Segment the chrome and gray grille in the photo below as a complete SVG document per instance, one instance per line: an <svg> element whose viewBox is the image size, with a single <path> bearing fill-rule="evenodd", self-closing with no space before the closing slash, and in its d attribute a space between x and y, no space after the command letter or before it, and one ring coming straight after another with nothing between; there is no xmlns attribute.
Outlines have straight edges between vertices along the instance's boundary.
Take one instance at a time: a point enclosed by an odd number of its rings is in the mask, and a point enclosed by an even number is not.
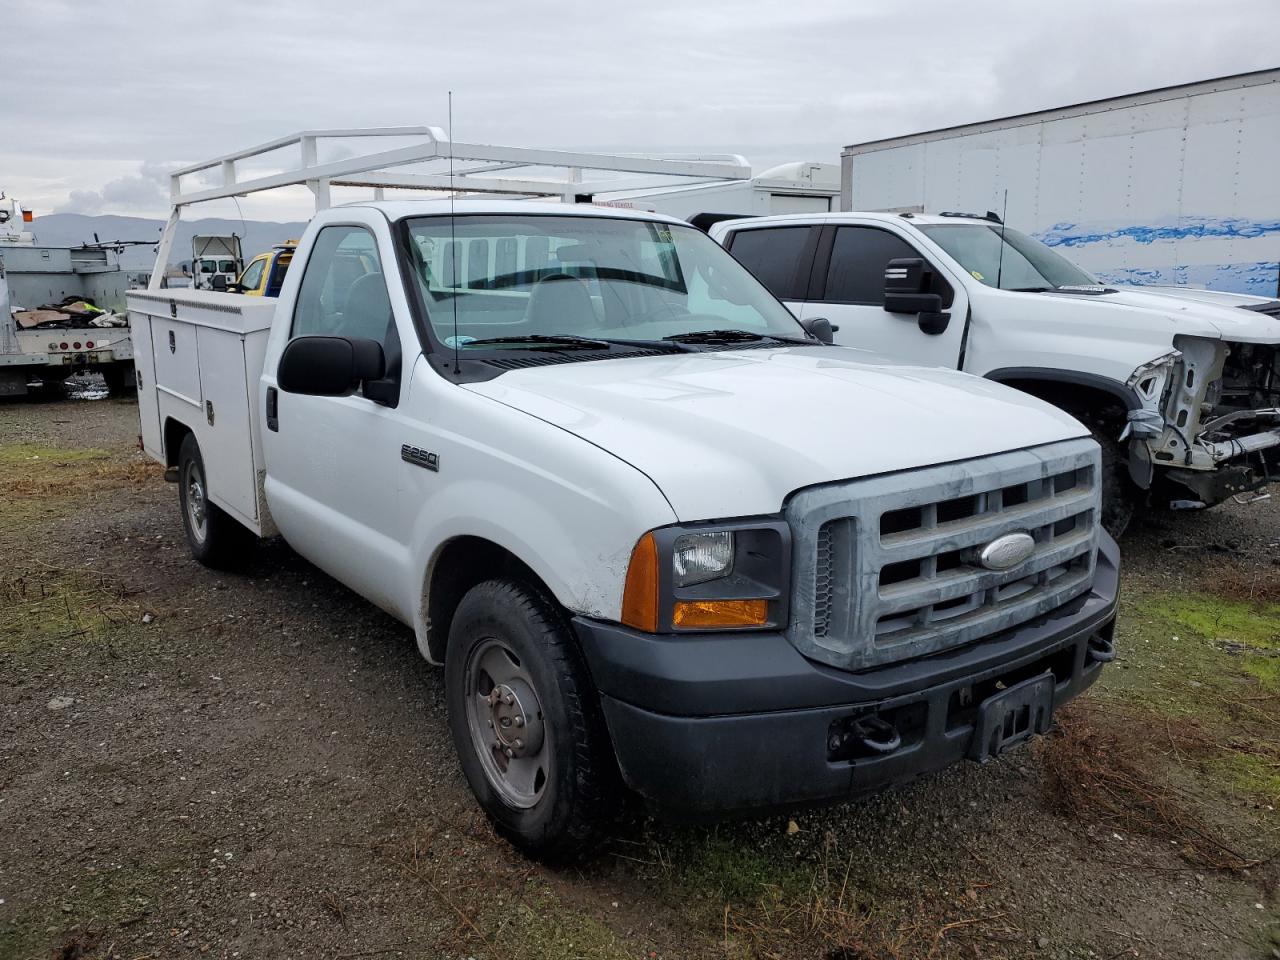
<svg viewBox="0 0 1280 960"><path fill-rule="evenodd" d="M1031 620L1087 591L1092 582L1097 548L1100 499L1098 446L1083 438L945 465L810 488L793 497L785 511L793 532L794 564L790 641L806 656L846 669L858 669L924 655L971 642ZM1030 533L1035 547L1028 559L1008 570L986 569L977 558L984 546L1009 533Z"/></svg>

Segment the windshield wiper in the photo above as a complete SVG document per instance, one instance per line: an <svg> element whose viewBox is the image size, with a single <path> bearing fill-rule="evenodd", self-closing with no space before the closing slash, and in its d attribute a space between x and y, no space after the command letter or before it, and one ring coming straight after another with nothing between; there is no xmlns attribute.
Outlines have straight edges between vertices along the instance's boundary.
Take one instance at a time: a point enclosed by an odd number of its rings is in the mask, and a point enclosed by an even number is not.
<svg viewBox="0 0 1280 960"><path fill-rule="evenodd" d="M1023 292L1032 293L1051 292L1057 289L1056 287L1048 287L1041 286L1037 287L1009 288L1003 288L1011 292Z"/></svg>
<svg viewBox="0 0 1280 960"><path fill-rule="evenodd" d="M563 334L546 335L542 334L530 334L476 339L468 341L461 346L489 345L498 346L527 344L554 347L560 349L599 349L616 346L658 349L686 352L690 349L682 344L653 340L585 337L575 335Z"/></svg>
<svg viewBox="0 0 1280 960"><path fill-rule="evenodd" d="M478 345L518 345L522 344L551 345L566 349L598 349L607 347L611 344L607 340L570 335L556 335L528 334L485 338L469 340L461 346L468 347Z"/></svg>
<svg viewBox="0 0 1280 960"><path fill-rule="evenodd" d="M797 337L791 337L769 334L761 334L750 331L737 329L720 329L695 331L663 337L663 341L674 341L678 343L697 344L701 343L708 344L746 342L758 342L766 339L778 342L812 345L815 341Z"/></svg>

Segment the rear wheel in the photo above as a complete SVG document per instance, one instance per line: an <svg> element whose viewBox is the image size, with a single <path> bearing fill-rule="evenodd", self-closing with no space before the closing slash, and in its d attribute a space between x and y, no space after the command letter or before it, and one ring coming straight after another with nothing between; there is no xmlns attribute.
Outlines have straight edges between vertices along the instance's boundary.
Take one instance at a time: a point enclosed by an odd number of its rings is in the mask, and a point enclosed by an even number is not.
<svg viewBox="0 0 1280 960"><path fill-rule="evenodd" d="M135 385L133 364L125 362L114 362L101 368L101 372L110 396L120 396L134 389Z"/></svg>
<svg viewBox="0 0 1280 960"><path fill-rule="evenodd" d="M557 607L539 591L513 581L495 580L476 585L463 597L452 620L446 656L446 688L451 732L468 784L498 831L531 856L557 861L574 856L586 849L613 812L615 773L607 733L598 709L597 696L579 652Z"/></svg>
<svg viewBox="0 0 1280 960"><path fill-rule="evenodd" d="M252 548L254 540L252 532L247 529L209 500L207 480L202 455L194 434L187 433L181 444L178 463L180 504L185 535L193 557L206 566L224 569L239 565Z"/></svg>

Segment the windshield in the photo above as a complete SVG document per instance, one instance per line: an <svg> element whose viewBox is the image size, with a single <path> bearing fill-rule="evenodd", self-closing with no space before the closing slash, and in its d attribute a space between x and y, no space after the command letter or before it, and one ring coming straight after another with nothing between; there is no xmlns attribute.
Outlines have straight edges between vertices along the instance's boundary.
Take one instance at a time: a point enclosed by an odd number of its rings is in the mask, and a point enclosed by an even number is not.
<svg viewBox="0 0 1280 960"><path fill-rule="evenodd" d="M986 285L1008 290L1052 289L1064 286L1095 285L1098 281L1081 269L1040 242L1014 229L1004 228L1003 256L1001 256L1001 227L997 224L923 224L918 228L940 246L976 279Z"/></svg>
<svg viewBox="0 0 1280 960"><path fill-rule="evenodd" d="M217 263L215 260L203 259L199 261L199 269L201 273L206 274L217 273Z"/></svg>
<svg viewBox="0 0 1280 960"><path fill-rule="evenodd" d="M440 342L463 349L492 349L494 345L474 342L493 338L570 337L651 340L711 330L741 330L758 336L805 337L796 319L741 266L710 238L694 228L639 220L578 216L469 215L415 219L407 224L418 282L431 326ZM503 347L552 349L546 343L507 343Z"/></svg>

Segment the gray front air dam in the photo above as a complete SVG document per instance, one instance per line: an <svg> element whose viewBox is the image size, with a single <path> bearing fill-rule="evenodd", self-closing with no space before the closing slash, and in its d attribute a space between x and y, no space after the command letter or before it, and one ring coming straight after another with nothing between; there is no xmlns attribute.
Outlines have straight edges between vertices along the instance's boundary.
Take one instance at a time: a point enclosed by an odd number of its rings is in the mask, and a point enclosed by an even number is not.
<svg viewBox="0 0 1280 960"><path fill-rule="evenodd" d="M851 673L805 659L780 631L654 635L579 616L572 621L596 687L624 783L656 807L678 813L760 811L793 804L836 800L907 781L968 757L974 729L969 718L953 711L953 693L1052 672L1055 708L1079 694L1100 676L1113 629L1119 584L1119 550L1105 533L1099 536L1099 552L1093 584L1087 593L1034 620L981 641L913 660ZM832 724L869 713L912 716L916 725L903 731L903 748L881 758L848 760L832 759L827 750Z"/></svg>

